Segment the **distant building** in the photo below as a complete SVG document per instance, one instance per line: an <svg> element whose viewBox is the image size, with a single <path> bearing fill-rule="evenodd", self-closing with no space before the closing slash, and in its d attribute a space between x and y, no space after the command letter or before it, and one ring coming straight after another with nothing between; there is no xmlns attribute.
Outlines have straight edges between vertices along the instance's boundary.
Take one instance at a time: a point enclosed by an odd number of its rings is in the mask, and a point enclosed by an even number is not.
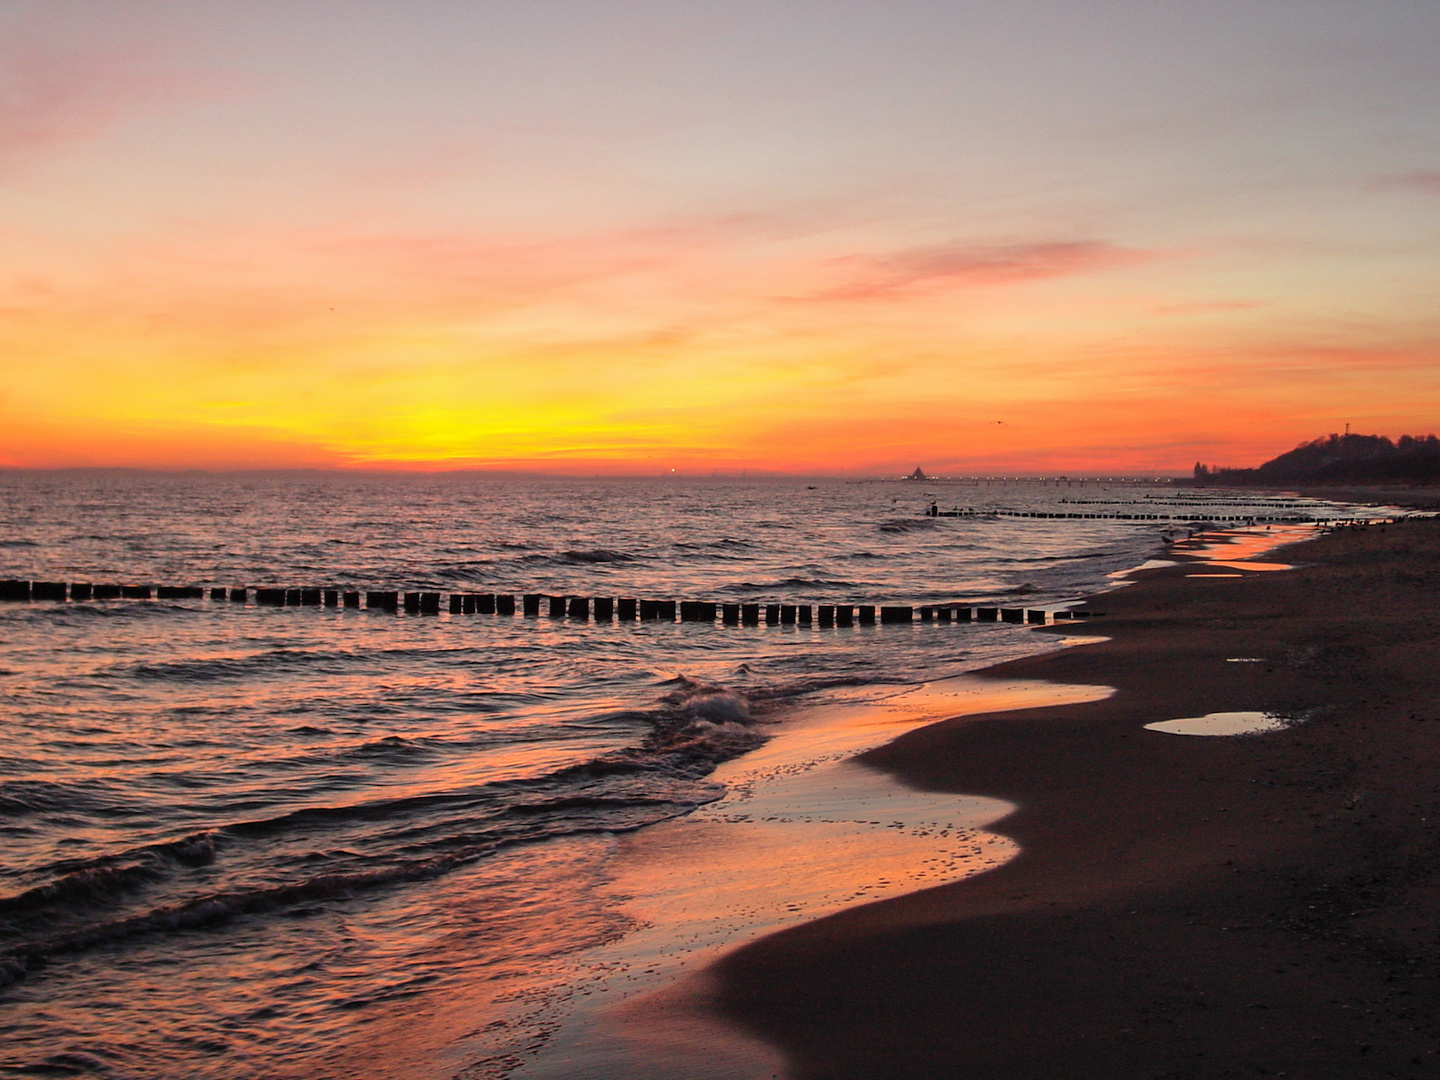
<svg viewBox="0 0 1440 1080"><path fill-rule="evenodd" d="M924 481L930 479L918 465L915 470L904 479L913 481Z"/></svg>

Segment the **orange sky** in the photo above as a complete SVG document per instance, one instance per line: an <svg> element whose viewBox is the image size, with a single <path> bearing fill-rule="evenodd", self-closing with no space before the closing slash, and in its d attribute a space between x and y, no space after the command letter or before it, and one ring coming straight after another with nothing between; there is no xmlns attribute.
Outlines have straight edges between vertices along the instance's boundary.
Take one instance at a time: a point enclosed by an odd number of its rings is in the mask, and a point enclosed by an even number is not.
<svg viewBox="0 0 1440 1080"><path fill-rule="evenodd" d="M121 7L50 0L0 10L0 465L28 466L533 468L588 473L762 469L801 472L1182 472L1195 461L1249 465L1342 426L1391 435L1436 431L1440 399L1439 146L1431 61L1440 47L1440 11L1416 4L1221 4L1201 18L1185 6L1040 3L1007 13L1008 5L648 3L525 5L347 3L344 33L329 9L147 3Z"/></svg>

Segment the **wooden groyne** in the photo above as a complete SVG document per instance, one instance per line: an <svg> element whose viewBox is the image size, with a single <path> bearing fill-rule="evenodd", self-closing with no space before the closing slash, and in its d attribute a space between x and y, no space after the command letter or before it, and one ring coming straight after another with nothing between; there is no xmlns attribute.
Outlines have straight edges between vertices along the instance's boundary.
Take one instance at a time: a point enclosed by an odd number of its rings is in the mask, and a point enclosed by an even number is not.
<svg viewBox="0 0 1440 1080"><path fill-rule="evenodd" d="M921 605L895 605L720 602L530 593L518 594L518 609L523 617L602 623L630 622L691 623L732 626L783 626L824 629L921 623L943 625L986 623L1041 625L1057 620L1084 618L1097 613L1045 608L1008 608L961 602ZM167 586L0 580L0 601L77 603L113 600L203 600L228 606L307 607L374 611L415 616L458 615L513 617L517 612L517 594L460 593L303 587Z"/></svg>
<svg viewBox="0 0 1440 1080"><path fill-rule="evenodd" d="M943 510L934 503L924 512L927 517L950 518L1020 518L1045 519L1120 520L1142 522L1172 522L1186 524L1216 524L1239 525L1272 524L1309 524L1321 528L1390 523L1394 518L1359 518L1319 519L1297 515L1264 515L1242 514L1223 515L1192 513L1167 514L1124 512L1027 511L994 509L958 508Z"/></svg>

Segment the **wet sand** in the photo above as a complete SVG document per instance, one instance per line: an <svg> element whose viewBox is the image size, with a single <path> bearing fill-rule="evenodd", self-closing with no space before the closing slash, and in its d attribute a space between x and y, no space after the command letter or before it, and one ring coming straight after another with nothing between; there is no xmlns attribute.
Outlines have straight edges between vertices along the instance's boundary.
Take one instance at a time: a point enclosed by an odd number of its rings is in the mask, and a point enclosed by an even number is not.
<svg viewBox="0 0 1440 1080"><path fill-rule="evenodd" d="M605 883L595 898L628 920L633 930L580 956L563 994L543 1003L550 1034L533 1052L523 1053L507 1075L522 1080L765 1080L784 1070L774 1048L714 1019L704 1006L714 990L707 966L739 942L857 905L984 872L1014 856L1015 844L986 828L1014 809L1002 800L917 791L856 760L856 755L946 715L1082 702L1106 696L1110 689L961 676L916 687L874 687L832 694L828 702L791 713L767 745L722 765L713 775L729 789L725 797L684 817L616 838Z"/></svg>
<svg viewBox="0 0 1440 1080"><path fill-rule="evenodd" d="M986 676L1117 688L1104 699L953 719L912 730L860 759L916 790L1000 799L1019 808L989 828L1019 843L1019 856L982 875L856 907L770 935L725 956L712 970L715 1008L739 1030L780 1050L796 1080L967 1078L1034 1080L1272 1076L1336 1078L1431 1076L1440 1068L1440 920L1440 521L1341 531L1261 556L1241 542L1213 555L1240 577L1194 577L1201 541L1175 546L1175 565L1142 570L1132 585L1091 600L1104 617L1044 631L1104 638L1091 645L1001 665ZM1242 737L1198 738L1144 729L1151 722L1251 709L1297 720L1282 730ZM1246 558L1294 569L1247 569Z"/></svg>

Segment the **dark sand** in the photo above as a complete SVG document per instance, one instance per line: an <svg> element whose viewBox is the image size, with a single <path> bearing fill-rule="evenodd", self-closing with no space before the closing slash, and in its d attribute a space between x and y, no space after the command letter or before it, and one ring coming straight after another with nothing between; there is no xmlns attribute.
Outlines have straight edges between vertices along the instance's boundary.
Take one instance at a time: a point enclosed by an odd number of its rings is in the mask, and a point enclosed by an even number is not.
<svg viewBox="0 0 1440 1080"><path fill-rule="evenodd" d="M719 1007L728 1019L785 1051L797 1080L963 1078L1034 1080L1282 1076L1311 1078L1432 1077L1440 1073L1440 543L1440 520L1341 531L1265 557L1301 563L1295 570L1221 578L1186 577L1194 565L1141 572L1136 584L1091 601L1106 616L1056 632L1106 636L1108 641L1003 665L994 675L1118 687L1104 701L945 721L910 733L863 758L912 787L1009 799L1022 808L992 828L1019 841L1023 853L1001 868L968 880L841 912L749 944L719 964ZM1285 731L1241 738L1188 737L1143 730L1151 721L1254 708L1308 718Z"/></svg>

